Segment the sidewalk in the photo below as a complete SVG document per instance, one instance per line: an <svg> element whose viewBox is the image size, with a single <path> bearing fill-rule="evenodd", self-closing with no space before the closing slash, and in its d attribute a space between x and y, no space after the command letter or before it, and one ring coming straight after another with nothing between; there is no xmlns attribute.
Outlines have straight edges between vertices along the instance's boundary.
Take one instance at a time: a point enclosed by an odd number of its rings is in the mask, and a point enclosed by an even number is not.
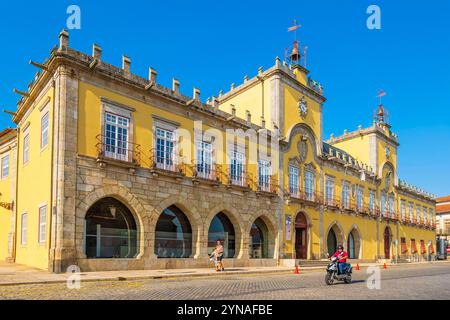
<svg viewBox="0 0 450 320"><path fill-rule="evenodd" d="M249 268L244 267L240 268L232 268L228 269L224 272L216 272L212 269L184 269L162 270L140 270L118 271L90 272L80 273L81 281L119 281L132 280L155 279L176 279L198 277L220 277L242 275L253 275L274 273L283 274L293 273L295 269L288 267L253 267ZM69 274L57 274L16 264L11 264L0 261L0 286L7 286L25 284L38 284L65 283L68 278ZM302 267L299 269L300 273L319 271L324 271L326 267L320 266ZM434 261L432 262L409 263L389 265L389 267L409 266L411 265L435 263L447 263L447 261ZM375 264L361 263L359 267L364 268ZM384 264L376 264L381 266Z"/></svg>

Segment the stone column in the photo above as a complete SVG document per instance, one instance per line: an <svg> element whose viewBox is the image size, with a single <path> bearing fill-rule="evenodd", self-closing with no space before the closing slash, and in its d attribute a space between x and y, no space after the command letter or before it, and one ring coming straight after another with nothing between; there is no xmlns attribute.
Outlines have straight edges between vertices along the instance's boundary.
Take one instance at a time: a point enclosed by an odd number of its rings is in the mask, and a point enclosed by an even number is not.
<svg viewBox="0 0 450 320"><path fill-rule="evenodd" d="M52 230L54 233L54 239L50 250L49 267L49 271L60 273L65 271L71 265L76 264L77 260L75 237L76 232L83 232L83 230L76 230L76 193L77 137L78 81L73 75L71 70L64 65L59 67L54 76L55 82L55 124L55 134L53 142L54 154L53 181L54 185L53 194Z"/></svg>

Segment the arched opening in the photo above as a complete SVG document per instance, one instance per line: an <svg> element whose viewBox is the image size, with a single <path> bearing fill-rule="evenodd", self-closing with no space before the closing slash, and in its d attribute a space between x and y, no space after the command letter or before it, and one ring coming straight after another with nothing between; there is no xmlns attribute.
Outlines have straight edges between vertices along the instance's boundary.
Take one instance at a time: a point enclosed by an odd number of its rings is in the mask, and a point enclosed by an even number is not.
<svg viewBox="0 0 450 320"><path fill-rule="evenodd" d="M85 219L86 224L85 229L85 250L87 258L134 258L137 254L137 226L134 218L130 210L121 202L113 198L108 197L100 200L93 205L87 212Z"/></svg>
<svg viewBox="0 0 450 320"><path fill-rule="evenodd" d="M211 222L208 233L208 253L211 253L214 249L216 245L217 241L221 241L224 248L224 258L233 258L235 255L235 232L232 224L228 217L222 212L221 212L215 216Z"/></svg>
<svg viewBox="0 0 450 320"><path fill-rule="evenodd" d="M328 232L327 243L328 253L331 257L337 250L337 245L338 247L336 235L333 229L330 229L329 234Z"/></svg>
<svg viewBox="0 0 450 320"><path fill-rule="evenodd" d="M385 259L390 259L391 240L391 235L390 228L388 227L386 227L384 231L384 249Z"/></svg>
<svg viewBox="0 0 450 320"><path fill-rule="evenodd" d="M361 244L360 243L360 236L358 230L354 227L351 232L349 234L347 240L347 248L348 254L350 259L359 259L360 253Z"/></svg>
<svg viewBox="0 0 450 320"><path fill-rule="evenodd" d="M330 256L336 252L339 245L343 245L344 239L342 230L337 223L333 223L331 227L329 229L327 236L327 251Z"/></svg>
<svg viewBox="0 0 450 320"><path fill-rule="evenodd" d="M269 238L268 229L266 225L262 219L258 218L252 225L250 232L250 245L249 252L250 258L255 259L263 259L268 258L269 253L268 242Z"/></svg>
<svg viewBox="0 0 450 320"><path fill-rule="evenodd" d="M188 258L192 256L192 229L189 221L185 214L176 206L171 206L163 211L157 221L155 235L155 255L159 258Z"/></svg>
<svg viewBox="0 0 450 320"><path fill-rule="evenodd" d="M296 217L295 224L295 255L296 259L307 259L308 240L308 236L307 232L308 230L308 226L307 219L304 213L300 212Z"/></svg>

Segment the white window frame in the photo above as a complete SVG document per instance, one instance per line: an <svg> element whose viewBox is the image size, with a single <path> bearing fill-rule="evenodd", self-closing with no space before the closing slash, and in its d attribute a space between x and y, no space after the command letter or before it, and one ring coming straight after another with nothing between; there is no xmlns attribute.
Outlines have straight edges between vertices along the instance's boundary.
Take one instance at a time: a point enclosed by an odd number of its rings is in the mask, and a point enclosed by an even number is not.
<svg viewBox="0 0 450 320"><path fill-rule="evenodd" d="M8 154L1 158L1 180L6 179L9 177L10 165L10 154ZM7 160L6 170L5 171L5 166L4 164L6 158Z"/></svg>
<svg viewBox="0 0 450 320"><path fill-rule="evenodd" d="M38 211L39 213L39 223L38 236L38 240L39 244L44 244L46 243L47 231L47 211L48 209L46 204L40 206ZM41 209L45 209L45 216L43 220L42 213Z"/></svg>
<svg viewBox="0 0 450 320"><path fill-rule="evenodd" d="M350 208L350 182L345 180L343 180L342 183L342 204L344 208Z"/></svg>
<svg viewBox="0 0 450 320"><path fill-rule="evenodd" d="M386 216L387 212L388 212L387 207L387 195L385 191L382 191L380 195L380 208L382 216Z"/></svg>
<svg viewBox="0 0 450 320"><path fill-rule="evenodd" d="M214 170L214 157L213 146L212 142L205 141L201 140L197 140L195 145L196 149L196 154L195 169L198 177L212 180L214 177L215 168Z"/></svg>
<svg viewBox="0 0 450 320"><path fill-rule="evenodd" d="M48 110L44 110L43 113L43 115L41 117L41 140L40 144L41 150L45 149L48 146L49 142L49 136L50 118L50 114ZM44 126L44 121L45 117L47 119L46 122L46 126Z"/></svg>
<svg viewBox="0 0 450 320"><path fill-rule="evenodd" d="M376 197L375 190L370 190L369 195L369 210L372 212L376 211L375 210Z"/></svg>
<svg viewBox="0 0 450 320"><path fill-rule="evenodd" d="M258 182L259 188L263 191L270 192L271 176L272 169L271 166L271 161L267 159L259 159L258 164Z"/></svg>
<svg viewBox="0 0 450 320"><path fill-rule="evenodd" d="M388 212L390 217L392 218L394 214L395 210L394 205L395 207L395 199L393 195L391 194L389 195L388 196Z"/></svg>
<svg viewBox="0 0 450 320"><path fill-rule="evenodd" d="M28 235L28 214L27 212L23 212L21 216L21 245L23 246L27 245Z"/></svg>
<svg viewBox="0 0 450 320"><path fill-rule="evenodd" d="M402 199L401 200L401 217L402 221L405 221L406 219L406 200Z"/></svg>
<svg viewBox="0 0 450 320"><path fill-rule="evenodd" d="M326 175L325 182L325 194L326 204L329 205L334 205L334 201L335 185L335 180L333 177L327 176Z"/></svg>
<svg viewBox="0 0 450 320"><path fill-rule="evenodd" d="M364 205L364 188L361 186L357 186L357 200L356 202L357 210L362 210Z"/></svg>
<svg viewBox="0 0 450 320"><path fill-rule="evenodd" d="M30 138L30 133L28 130L24 132L23 141L23 165L25 165L29 162L30 158L30 142L31 136Z"/></svg>
<svg viewBox="0 0 450 320"><path fill-rule="evenodd" d="M408 211L410 222L413 222L414 218L414 203L410 201L408 204Z"/></svg>
<svg viewBox="0 0 450 320"><path fill-rule="evenodd" d="M232 184L240 186L244 186L245 180L245 164L246 162L245 153L237 150L233 150L230 159L230 180Z"/></svg>
<svg viewBox="0 0 450 320"><path fill-rule="evenodd" d="M297 166L291 165L289 165L289 190L290 194L298 197L300 192L300 187L299 183L300 179L300 170Z"/></svg>
<svg viewBox="0 0 450 320"><path fill-rule="evenodd" d="M305 175L304 179L305 183L305 194L306 200L313 201L314 201L315 179L315 174L312 170L308 169L305 169Z"/></svg>
<svg viewBox="0 0 450 320"><path fill-rule="evenodd" d="M420 223L421 219L421 206L416 204L416 215L417 223Z"/></svg>
<svg viewBox="0 0 450 320"><path fill-rule="evenodd" d="M128 162L131 161L130 135L131 123L131 119L115 113L109 111L105 111L104 116L104 133L103 131L104 139L103 144L104 149L104 153L107 158ZM107 143L108 139L115 142L113 143ZM110 130L114 127L114 131ZM113 137L109 137L112 133Z"/></svg>

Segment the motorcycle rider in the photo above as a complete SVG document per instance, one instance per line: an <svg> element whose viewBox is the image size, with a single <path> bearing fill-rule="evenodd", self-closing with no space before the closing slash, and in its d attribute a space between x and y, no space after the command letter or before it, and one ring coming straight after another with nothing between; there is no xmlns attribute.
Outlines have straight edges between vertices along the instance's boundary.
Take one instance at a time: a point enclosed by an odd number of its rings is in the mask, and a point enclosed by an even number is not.
<svg viewBox="0 0 450 320"><path fill-rule="evenodd" d="M334 253L332 257L334 257L338 258L338 266L339 274L343 274L345 269L346 270L347 270L349 266L346 262L348 257L348 253L344 251L344 247L341 245L338 246L338 251Z"/></svg>

